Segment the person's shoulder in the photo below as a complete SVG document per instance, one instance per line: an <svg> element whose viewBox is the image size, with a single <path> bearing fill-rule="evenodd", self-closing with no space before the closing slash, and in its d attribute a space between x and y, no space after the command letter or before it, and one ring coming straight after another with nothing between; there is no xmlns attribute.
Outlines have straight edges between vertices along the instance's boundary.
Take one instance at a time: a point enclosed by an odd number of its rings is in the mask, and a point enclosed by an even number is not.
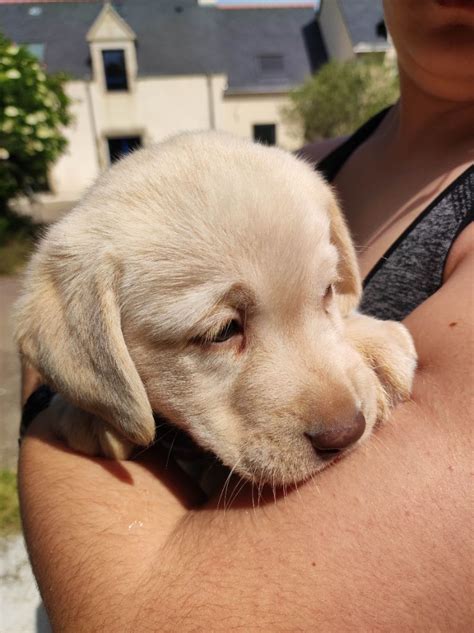
<svg viewBox="0 0 474 633"><path fill-rule="evenodd" d="M312 163L316 164L318 163L347 140L347 136L342 137L327 139L320 139L317 141L309 143L303 146L296 154L301 157Z"/></svg>

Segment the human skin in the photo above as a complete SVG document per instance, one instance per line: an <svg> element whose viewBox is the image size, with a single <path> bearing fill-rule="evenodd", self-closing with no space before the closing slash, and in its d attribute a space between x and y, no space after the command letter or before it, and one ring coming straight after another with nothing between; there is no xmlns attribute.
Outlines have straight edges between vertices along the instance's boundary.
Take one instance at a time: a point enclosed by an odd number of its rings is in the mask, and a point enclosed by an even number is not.
<svg viewBox="0 0 474 633"><path fill-rule="evenodd" d="M225 512L217 497L201 508L196 490L180 471L166 467L166 455L150 452L141 461L114 463L74 454L50 436L47 411L40 415L23 444L20 457L20 493L25 532L33 567L55 631L277 631L463 632L473 629L472 498L470 479L472 464L473 289L474 232L472 225L459 236L448 257L443 287L405 319L414 338L420 359L412 400L396 408L389 424L378 430L370 442L285 497L260 499L247 488ZM433 77L418 60L438 55L446 44L440 22L449 30L462 18L462 29L474 28L472 13L443 13L432 0L423 0L424 19L410 30L405 21L412 15L408 0L385 2L389 23L397 48L410 47L409 33L426 32L415 64L409 55L401 54L401 100L374 135L353 154L334 182L362 252L360 262L364 275L418 213L473 161L474 91L460 64ZM306 149L317 160L326 151L319 145ZM439 39L430 35L433 23L441 34Z"/></svg>

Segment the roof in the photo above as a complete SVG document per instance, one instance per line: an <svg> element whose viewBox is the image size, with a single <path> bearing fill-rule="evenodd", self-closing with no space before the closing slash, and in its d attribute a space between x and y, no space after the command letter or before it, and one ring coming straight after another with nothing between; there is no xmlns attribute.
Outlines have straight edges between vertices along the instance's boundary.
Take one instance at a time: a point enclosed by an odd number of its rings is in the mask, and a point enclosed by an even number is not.
<svg viewBox="0 0 474 633"><path fill-rule="evenodd" d="M377 26L384 18L383 11L382 0L337 0L354 47L356 47L361 44L370 44L374 46L387 47L387 38L377 33Z"/></svg>
<svg viewBox="0 0 474 633"><path fill-rule="evenodd" d="M222 10L214 6L199 6L196 0L160 0L158 9L156 0L115 0L112 5L137 35L138 76L177 75L216 73L227 73L230 90L272 91L297 85L328 59L313 9L306 8L287 8ZM64 71L76 78L89 77L91 73L89 50L85 36L102 9L102 1L44 3L32 13L32 7L27 4L0 4L0 30L17 43L45 43L44 62L50 72Z"/></svg>

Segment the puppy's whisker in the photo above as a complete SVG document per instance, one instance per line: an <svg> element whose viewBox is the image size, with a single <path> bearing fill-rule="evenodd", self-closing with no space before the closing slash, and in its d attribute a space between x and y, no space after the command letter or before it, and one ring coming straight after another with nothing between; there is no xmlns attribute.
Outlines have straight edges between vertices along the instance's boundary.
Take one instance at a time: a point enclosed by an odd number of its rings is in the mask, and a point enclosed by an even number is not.
<svg viewBox="0 0 474 633"><path fill-rule="evenodd" d="M177 430L174 437L172 442L169 448L168 454L165 466L165 469L167 469L174 445L179 434L179 431Z"/></svg>
<svg viewBox="0 0 474 633"><path fill-rule="evenodd" d="M217 505L217 509L219 509L221 500L223 499L224 506L224 510L225 512L225 507L226 497L228 490L229 485L233 474L238 465L241 460L241 458L239 458L230 471L223 486L220 494L219 497Z"/></svg>
<svg viewBox="0 0 474 633"><path fill-rule="evenodd" d="M316 482L316 474L318 473L312 473L311 476L311 481L313 488L317 489L316 490L319 494L321 497L321 490L319 486Z"/></svg>
<svg viewBox="0 0 474 633"><path fill-rule="evenodd" d="M375 450L379 450L379 452L384 453L387 455L390 453L390 450L381 438L376 435L372 435L374 436L371 436L371 443L370 443L374 448ZM367 449L369 445L366 445Z"/></svg>
<svg viewBox="0 0 474 633"><path fill-rule="evenodd" d="M229 500L229 505L228 503L227 509L230 509L231 506L237 498L241 491L245 486L247 482L245 478L241 476L239 476L239 480L235 486L233 491Z"/></svg>
<svg viewBox="0 0 474 633"><path fill-rule="evenodd" d="M252 503L252 509L255 515L255 507L254 492L255 484L252 480L251 485Z"/></svg>
<svg viewBox="0 0 474 633"><path fill-rule="evenodd" d="M262 480L262 477L259 478L258 489L257 504L257 508L260 507L260 503L262 496L263 489L264 483Z"/></svg>
<svg viewBox="0 0 474 633"><path fill-rule="evenodd" d="M155 432L159 430L161 428L166 427L164 428L168 428L171 426L167 423L162 423L155 425Z"/></svg>
<svg viewBox="0 0 474 633"><path fill-rule="evenodd" d="M293 478L294 485L294 489L295 489L298 496L301 501L302 501L302 497L298 486L298 481L296 477Z"/></svg>
<svg viewBox="0 0 474 633"><path fill-rule="evenodd" d="M274 502L275 507L277 504L277 502L276 485L275 482L275 467L272 472L272 485L271 483L273 496Z"/></svg>
<svg viewBox="0 0 474 633"><path fill-rule="evenodd" d="M220 493L219 496L217 504L217 509L219 510L221 502L222 500L223 504L224 511L225 513L226 505L226 499L228 488L232 473L232 471L230 471L223 485Z"/></svg>

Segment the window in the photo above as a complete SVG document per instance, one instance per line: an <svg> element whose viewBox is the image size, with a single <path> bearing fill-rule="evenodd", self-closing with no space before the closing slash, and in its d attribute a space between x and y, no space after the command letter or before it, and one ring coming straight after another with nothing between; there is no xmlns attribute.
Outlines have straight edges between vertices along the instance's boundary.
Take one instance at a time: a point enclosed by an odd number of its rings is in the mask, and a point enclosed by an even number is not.
<svg viewBox="0 0 474 633"><path fill-rule="evenodd" d="M268 145L276 145L276 124L257 124L253 126L253 137L255 141Z"/></svg>
<svg viewBox="0 0 474 633"><path fill-rule="evenodd" d="M284 62L283 55L279 54L266 54L258 56L259 63L259 67L262 74L267 75L281 75L284 70Z"/></svg>
<svg viewBox="0 0 474 633"><path fill-rule="evenodd" d="M107 138L110 162L114 163L122 157L141 147L142 144L140 136L132 136L128 137Z"/></svg>
<svg viewBox="0 0 474 633"><path fill-rule="evenodd" d="M388 34L386 25L384 19L381 19L376 25L375 30L376 36L381 38L388 39Z"/></svg>
<svg viewBox="0 0 474 633"><path fill-rule="evenodd" d="M128 90L128 86L125 59L125 53L123 49L119 49L115 50L102 50L106 86L108 91L124 91Z"/></svg>

